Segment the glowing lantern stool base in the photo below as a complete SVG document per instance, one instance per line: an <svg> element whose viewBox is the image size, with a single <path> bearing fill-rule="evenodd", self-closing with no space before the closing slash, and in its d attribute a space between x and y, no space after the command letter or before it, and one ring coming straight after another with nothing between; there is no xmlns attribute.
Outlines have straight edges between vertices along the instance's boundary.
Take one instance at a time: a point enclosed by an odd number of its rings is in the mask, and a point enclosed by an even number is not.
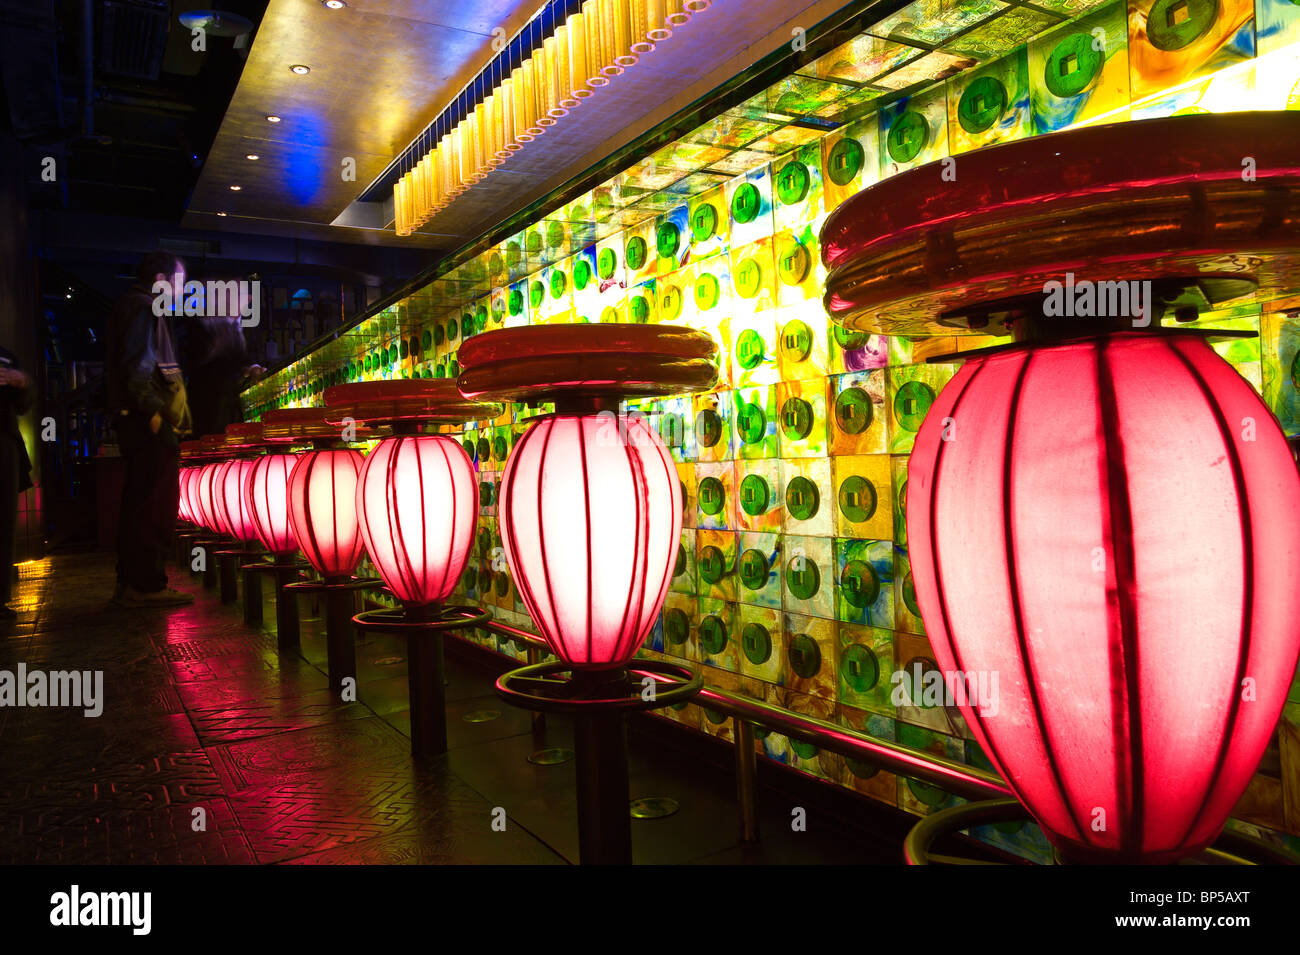
<svg viewBox="0 0 1300 955"><path fill-rule="evenodd" d="M176 551L175 558L178 567L188 573L191 577L198 576L198 571L194 570L193 550L197 543L206 536L206 532L200 528L184 529L176 533L175 538Z"/></svg>
<svg viewBox="0 0 1300 955"><path fill-rule="evenodd" d="M634 660L625 668L602 670L576 670L559 661L520 668L502 675L495 684L498 694L510 704L535 711L563 713L574 716L574 746L576 765L580 859L581 864L631 864L631 817L625 713L633 711L646 711L689 701L703 686L702 676L682 666L654 660ZM655 696L645 700L638 672L677 681L668 685L655 680ZM557 673L571 672L569 680L553 679Z"/></svg>
<svg viewBox="0 0 1300 955"><path fill-rule="evenodd" d="M413 755L430 758L446 752L444 633L484 621L488 614L478 608L446 606L472 549L479 507L478 480L473 463L457 441L446 435L420 434L424 424L453 424L498 418L504 409L497 403L466 400L447 380L394 380L337 385L325 391L326 419L336 425L363 422L372 428L391 427L392 434L372 449L358 477L356 495L358 524L368 555L391 593L403 602L402 611L371 610L350 619L360 629L397 633L406 637Z"/></svg>
<svg viewBox="0 0 1300 955"><path fill-rule="evenodd" d="M304 572L311 569L308 563L290 558L285 560L255 561L239 567L245 576L246 588L255 587L257 594L261 594L260 575L269 575L274 578L277 597L276 614L277 649L281 652L299 652L301 648L300 619L296 600L287 589L303 579ZM256 621L245 621L254 626L262 622L261 606L259 602ZM259 581L255 585L249 581Z"/></svg>
<svg viewBox="0 0 1300 955"><path fill-rule="evenodd" d="M223 602L234 602L226 599L228 587L219 575L222 560L217 556L219 551L229 549L232 540L220 517L221 500L224 485L223 478L227 466L232 463L233 450L226 448L226 436L222 434L206 436L196 442L200 453L206 460L194 489L204 534L193 542L193 547L201 552L203 585L206 590L223 586Z"/></svg>
<svg viewBox="0 0 1300 955"><path fill-rule="evenodd" d="M278 445L286 451L295 446L308 446L314 451L326 451L334 447L341 438L340 428L327 424L320 408L292 408L269 411L262 421L264 439L270 444ZM304 582L302 572L311 568L311 564L299 561L283 552L266 565L250 564L244 569L251 573L269 573L275 576L277 583L277 646L283 652L301 652L300 618L294 586ZM286 527L270 528L278 534L286 534L286 541L293 539L291 520L285 515ZM299 460L310 451L298 455ZM287 488L287 480L285 494L291 498Z"/></svg>
<svg viewBox="0 0 1300 955"><path fill-rule="evenodd" d="M257 555L258 550L241 548L214 551L213 556L217 559L220 600L222 604L229 605L239 601L240 594L237 571L246 560ZM257 589L257 598L260 604L260 585ZM244 619L247 623L247 607ZM260 618L260 613L256 615Z"/></svg>
<svg viewBox="0 0 1300 955"><path fill-rule="evenodd" d="M827 310L836 322L856 331L906 335L1015 334L1016 343L932 360L969 359L933 401L908 459L907 538L915 595L939 669L967 675L1001 672L1001 693L992 710L966 699L959 704L976 740L1063 857L1073 862L1168 863L1203 852L1217 840L1273 734L1300 651L1300 547L1299 484L1293 456L1271 412L1244 378L1206 344L1205 336L1234 334L1184 326L1204 309L1248 293L1264 308L1286 308L1300 285L1300 168L1291 144L1300 136L1300 114L1254 112L1179 116L1076 129L978 150L963 158L959 181L944 181L932 163L865 189L831 214L822 231ZM913 845L927 845L932 826L961 827L981 810L963 806L966 814L931 816Z"/></svg>
<svg viewBox="0 0 1300 955"><path fill-rule="evenodd" d="M284 585L287 595L292 599L301 594L324 594L328 678L332 692L337 692L345 680L356 681L356 659L352 620L356 611L357 595L360 591L375 590L381 586L379 579L354 577L334 580L301 580Z"/></svg>
<svg viewBox="0 0 1300 955"><path fill-rule="evenodd" d="M702 391L716 383L715 346L709 335L686 327L619 325L570 326L556 325L495 331L464 342L458 354L462 372L456 383L462 394L534 403L555 402L556 414L540 418L516 445L502 478L498 515L506 556L532 618L560 662L516 669L498 680L498 693L511 704L536 709L558 709L574 714L580 857L583 864L630 864L632 860L625 712L690 699L703 685L698 675L676 665L632 659L661 610L678 544L681 518L680 479L664 444L641 419L617 414L622 399ZM640 668L677 677L681 685L644 700L631 672ZM572 672L570 681L546 680L548 674Z"/></svg>
<svg viewBox="0 0 1300 955"><path fill-rule="evenodd" d="M935 853L932 847L937 843L976 826L1029 821L1028 812L1017 799L1006 798L975 801L940 810L924 817L910 830L904 841L904 859L908 865L942 865L991 864L986 861ZM1183 860L1187 863L1217 865L1300 864L1300 859L1256 837L1226 829L1220 833L1213 846ZM1056 864L1103 862L1108 860L1090 858L1072 859L1057 848L1055 855Z"/></svg>
<svg viewBox="0 0 1300 955"><path fill-rule="evenodd" d="M194 547L202 552L202 568L201 575L204 588L209 590L219 588L219 562L216 558L217 548L228 546L229 542L222 538L215 538L209 535L198 538L194 542Z"/></svg>
<svg viewBox="0 0 1300 955"><path fill-rule="evenodd" d="M478 626L490 619L489 613L481 608L469 606L434 606L383 609L366 611L353 617L352 622L357 630L400 635L407 640L407 661L412 753L416 758L432 758L447 753L446 685L443 636L450 631Z"/></svg>
<svg viewBox="0 0 1300 955"><path fill-rule="evenodd" d="M229 605L240 599L241 589L238 584L237 571L242 573L242 601L244 622L251 626L259 626L263 619L261 577L246 570L245 561L259 557L262 551L257 539L245 485L248 472L254 467L250 459L276 445L265 438L262 424L258 422L242 422L229 425L222 436L209 436L205 440L226 453L234 456L221 476L222 498L215 504L235 534L237 547L214 552L219 568L221 602Z"/></svg>
<svg viewBox="0 0 1300 955"><path fill-rule="evenodd" d="M235 569L239 561L257 552L244 494L242 476L251 465L248 458L263 447L261 425L257 423L237 423L228 426L224 433L204 436L198 443L203 452L216 459L214 468L204 471L197 484L200 510L208 527L223 537L199 542L206 561L204 582L207 587L219 582L221 603L233 604L240 598ZM256 596L260 603L260 592Z"/></svg>
<svg viewBox="0 0 1300 955"><path fill-rule="evenodd" d="M216 457L200 440L180 442L181 478L181 499L189 513L184 515L189 527L177 531L174 538L176 549L175 559L178 566L194 577L200 573L194 569L193 550L196 543L211 536L211 532L204 527L197 499L198 477L204 465L215 461Z"/></svg>

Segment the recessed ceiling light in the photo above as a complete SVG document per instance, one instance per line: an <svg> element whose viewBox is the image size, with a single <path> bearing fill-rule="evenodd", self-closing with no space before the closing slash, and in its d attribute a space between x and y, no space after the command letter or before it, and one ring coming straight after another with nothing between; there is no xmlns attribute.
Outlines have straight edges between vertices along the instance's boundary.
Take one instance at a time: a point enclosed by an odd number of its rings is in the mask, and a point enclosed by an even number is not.
<svg viewBox="0 0 1300 955"><path fill-rule="evenodd" d="M271 123L278 123L281 121L281 117L277 115L268 115L266 118L267 121Z"/></svg>
<svg viewBox="0 0 1300 955"><path fill-rule="evenodd" d="M232 185L229 187L231 191L241 191L243 186L238 185Z"/></svg>
<svg viewBox="0 0 1300 955"><path fill-rule="evenodd" d="M254 153L246 154L246 159L250 161L256 161L260 159L259 155Z"/></svg>
<svg viewBox="0 0 1300 955"><path fill-rule="evenodd" d="M302 64L295 64L288 67L292 72L299 75L307 75L310 71L310 67Z"/></svg>
<svg viewBox="0 0 1300 955"><path fill-rule="evenodd" d="M347 6L346 2L343 0L322 0L322 4L327 8L335 10L341 9Z"/></svg>

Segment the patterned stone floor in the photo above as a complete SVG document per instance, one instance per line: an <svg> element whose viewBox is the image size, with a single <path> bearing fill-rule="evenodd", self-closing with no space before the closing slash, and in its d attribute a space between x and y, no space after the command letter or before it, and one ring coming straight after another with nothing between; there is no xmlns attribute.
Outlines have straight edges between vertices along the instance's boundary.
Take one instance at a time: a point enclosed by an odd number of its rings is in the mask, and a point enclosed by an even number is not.
<svg viewBox="0 0 1300 955"><path fill-rule="evenodd" d="M528 714L505 705L491 693L494 674L472 656L449 655L450 753L429 765L415 765L409 755L404 647L388 638L362 638L358 645L359 703L337 704L328 694L321 627L305 603L301 655L281 655L275 647L273 598L268 587L264 630L246 627L237 605L227 606L189 574L173 574L172 585L197 593L193 606L170 611L123 610L111 605L112 559L89 553L62 555L23 565L15 602L20 619L0 630L0 671L103 671L103 715L93 719L72 708L0 706L0 863L142 864L167 863L407 863L564 864L578 857L572 763L541 767L526 760L533 751L570 742L570 727L553 718L542 734L534 733ZM648 863L791 863L897 861L897 842L866 846L839 833L782 835L789 808L767 804L763 845L742 848L737 841L732 778L725 772L710 774L633 739L632 795L672 795L683 807L674 817L634 822L635 859ZM494 807L506 810L505 832L492 828ZM462 718L485 709L500 715L478 723Z"/></svg>

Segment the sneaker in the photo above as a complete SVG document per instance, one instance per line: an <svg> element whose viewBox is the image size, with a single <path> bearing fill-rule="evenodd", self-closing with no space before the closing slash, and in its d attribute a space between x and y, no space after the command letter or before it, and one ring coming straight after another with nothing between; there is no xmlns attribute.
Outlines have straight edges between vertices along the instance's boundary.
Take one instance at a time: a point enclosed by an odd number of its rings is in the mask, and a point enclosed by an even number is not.
<svg viewBox="0 0 1300 955"><path fill-rule="evenodd" d="M121 606L134 608L153 607L165 607L185 605L193 602L194 598L193 594L183 592L170 588L165 588L161 590L147 593L138 591L134 587L126 586L120 596L115 597L114 602Z"/></svg>

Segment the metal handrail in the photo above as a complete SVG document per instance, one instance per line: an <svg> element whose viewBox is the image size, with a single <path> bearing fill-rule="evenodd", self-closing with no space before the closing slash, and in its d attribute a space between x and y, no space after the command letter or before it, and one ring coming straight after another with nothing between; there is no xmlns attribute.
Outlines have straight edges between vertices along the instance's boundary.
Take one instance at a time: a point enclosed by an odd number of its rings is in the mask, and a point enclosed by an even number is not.
<svg viewBox="0 0 1300 955"><path fill-rule="evenodd" d="M706 684L696 701L733 718L735 728L738 794L741 804L743 828L747 839L756 833L756 815L753 804L755 763L751 724L757 724L840 755L863 760L900 775L933 784L951 793L973 800L1014 796L1010 787L995 774L887 740ZM494 621L478 625L481 629L525 643L534 648L549 649L544 641L535 634ZM635 671L635 660L629 667Z"/></svg>
<svg viewBox="0 0 1300 955"><path fill-rule="evenodd" d="M757 762L752 727L757 724L846 757L860 759L897 774L928 783L971 801L1017 799L1012 789L998 776L980 769L758 700L706 684L694 699L698 702L733 718L738 805L743 842L755 842L759 836L756 797ZM529 663L539 663L542 650L549 652L549 645L537 634L488 619L477 624L478 628L528 645ZM1227 829L1219 836L1225 846L1247 847L1271 861L1292 862L1291 857L1265 842ZM635 660L629 666L630 671L666 682L669 676L637 670ZM544 714L534 713L535 726L544 721Z"/></svg>

